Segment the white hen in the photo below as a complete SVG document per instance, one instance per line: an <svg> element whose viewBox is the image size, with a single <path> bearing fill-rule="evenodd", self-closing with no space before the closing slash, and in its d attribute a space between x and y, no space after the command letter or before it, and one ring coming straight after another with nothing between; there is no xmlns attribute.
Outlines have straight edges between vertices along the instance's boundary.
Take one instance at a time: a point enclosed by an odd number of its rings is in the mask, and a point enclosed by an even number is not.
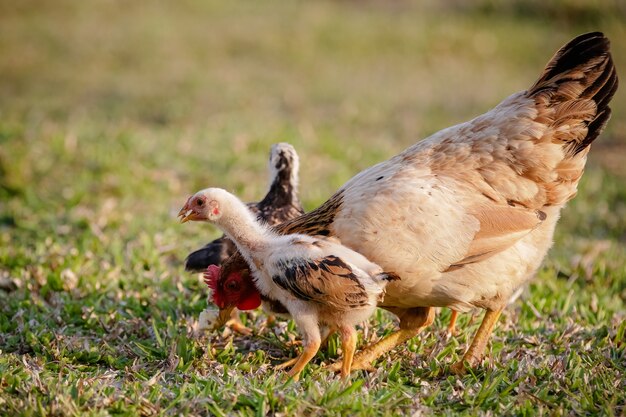
<svg viewBox="0 0 626 417"><path fill-rule="evenodd" d="M402 278L387 285L385 298L381 305L400 317L400 330L355 357L354 367L367 367L369 362L388 350L414 336L433 320L432 306L445 306L461 312L483 307L487 313L463 360L453 366L454 372L464 372L464 361L473 366L480 361L493 328L510 295L535 274L552 243L552 236L562 208L576 194L578 182L583 172L589 147L602 131L610 116L609 104L618 84L607 37L597 32L578 36L558 51L538 79L529 89L510 96L492 110L468 122L445 129L412 146L400 154L356 175L319 208L276 227L279 232L337 236L346 245ZM241 256L235 255L222 268L220 280L247 267Z"/></svg>

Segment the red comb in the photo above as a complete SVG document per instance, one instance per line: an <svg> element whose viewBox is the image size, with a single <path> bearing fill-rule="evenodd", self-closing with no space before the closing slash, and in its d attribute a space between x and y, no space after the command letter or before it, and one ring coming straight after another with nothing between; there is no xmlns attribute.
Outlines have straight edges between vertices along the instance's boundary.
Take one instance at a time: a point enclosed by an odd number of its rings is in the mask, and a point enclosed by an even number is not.
<svg viewBox="0 0 626 417"><path fill-rule="evenodd" d="M204 281L209 288L214 291L217 289L217 282L221 271L221 267L214 265L209 265L204 273L203 272Z"/></svg>

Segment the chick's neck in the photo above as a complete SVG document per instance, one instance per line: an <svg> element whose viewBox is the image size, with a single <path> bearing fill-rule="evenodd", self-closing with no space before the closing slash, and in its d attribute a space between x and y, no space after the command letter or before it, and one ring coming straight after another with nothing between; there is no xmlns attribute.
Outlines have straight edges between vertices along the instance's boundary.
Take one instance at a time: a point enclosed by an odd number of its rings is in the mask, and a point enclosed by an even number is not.
<svg viewBox="0 0 626 417"><path fill-rule="evenodd" d="M257 264L256 260L263 257L262 253L270 244L272 233L268 228L258 222L250 211L241 201L233 199L233 201L229 202L231 207L224 211L223 215L216 223L235 244L243 256L249 264L253 265Z"/></svg>

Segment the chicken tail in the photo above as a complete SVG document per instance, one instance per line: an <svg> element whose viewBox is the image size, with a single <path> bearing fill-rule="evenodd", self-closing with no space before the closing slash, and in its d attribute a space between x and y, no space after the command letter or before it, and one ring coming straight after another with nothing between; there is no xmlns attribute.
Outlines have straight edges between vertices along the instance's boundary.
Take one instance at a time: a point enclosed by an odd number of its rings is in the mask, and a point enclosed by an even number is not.
<svg viewBox="0 0 626 417"><path fill-rule="evenodd" d="M545 117L549 119L553 131L552 142L563 143L566 158L571 158L588 148L603 130L612 113L609 104L618 86L618 81L610 50L610 41L600 32L593 32L578 36L560 49L548 63L543 73L533 86L527 91L527 95L535 99L538 108L546 110Z"/></svg>
<svg viewBox="0 0 626 417"><path fill-rule="evenodd" d="M599 31L578 36L560 49L550 61L539 79L526 93L528 97L534 99L537 113L534 121L540 125L543 133L536 148L544 150L540 154L543 163L535 166L537 173L542 173L542 167L550 167L550 176L537 175L545 185L545 203L549 205L560 205L570 200L576 195L578 182L583 174L590 145L603 130L612 113L609 104L618 86L616 71L609 51L610 45L609 40ZM550 150L554 144L559 145L563 151L558 155Z"/></svg>
<svg viewBox="0 0 626 417"><path fill-rule="evenodd" d="M220 265L224 263L235 250L236 248L230 239L222 237L189 254L185 261L185 270L192 272L204 272L209 265Z"/></svg>
<svg viewBox="0 0 626 417"><path fill-rule="evenodd" d="M392 281L401 280L400 276L394 273L390 272L385 272L378 274L377 277L379 280L391 282Z"/></svg>

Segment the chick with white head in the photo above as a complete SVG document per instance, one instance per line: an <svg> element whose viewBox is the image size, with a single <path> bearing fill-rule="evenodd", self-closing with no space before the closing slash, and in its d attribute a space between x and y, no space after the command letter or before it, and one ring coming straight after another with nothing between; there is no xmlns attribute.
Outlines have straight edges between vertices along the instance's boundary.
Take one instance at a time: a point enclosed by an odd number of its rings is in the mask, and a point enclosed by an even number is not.
<svg viewBox="0 0 626 417"><path fill-rule="evenodd" d="M250 266L255 285L263 296L273 300L280 300L289 312L302 333L304 350L297 360L287 362L294 365L287 374L296 380L302 370L318 351L322 340L320 325L339 331L344 353L341 374L344 379L349 376L357 339L355 325L370 317L384 294L384 289L388 281L398 279L395 274L385 272L362 255L342 245L335 240L298 234L280 235L267 226L259 222L249 210L237 197L220 188L207 188L189 198L179 214L183 223L189 221L205 221L215 224L233 241Z"/></svg>

